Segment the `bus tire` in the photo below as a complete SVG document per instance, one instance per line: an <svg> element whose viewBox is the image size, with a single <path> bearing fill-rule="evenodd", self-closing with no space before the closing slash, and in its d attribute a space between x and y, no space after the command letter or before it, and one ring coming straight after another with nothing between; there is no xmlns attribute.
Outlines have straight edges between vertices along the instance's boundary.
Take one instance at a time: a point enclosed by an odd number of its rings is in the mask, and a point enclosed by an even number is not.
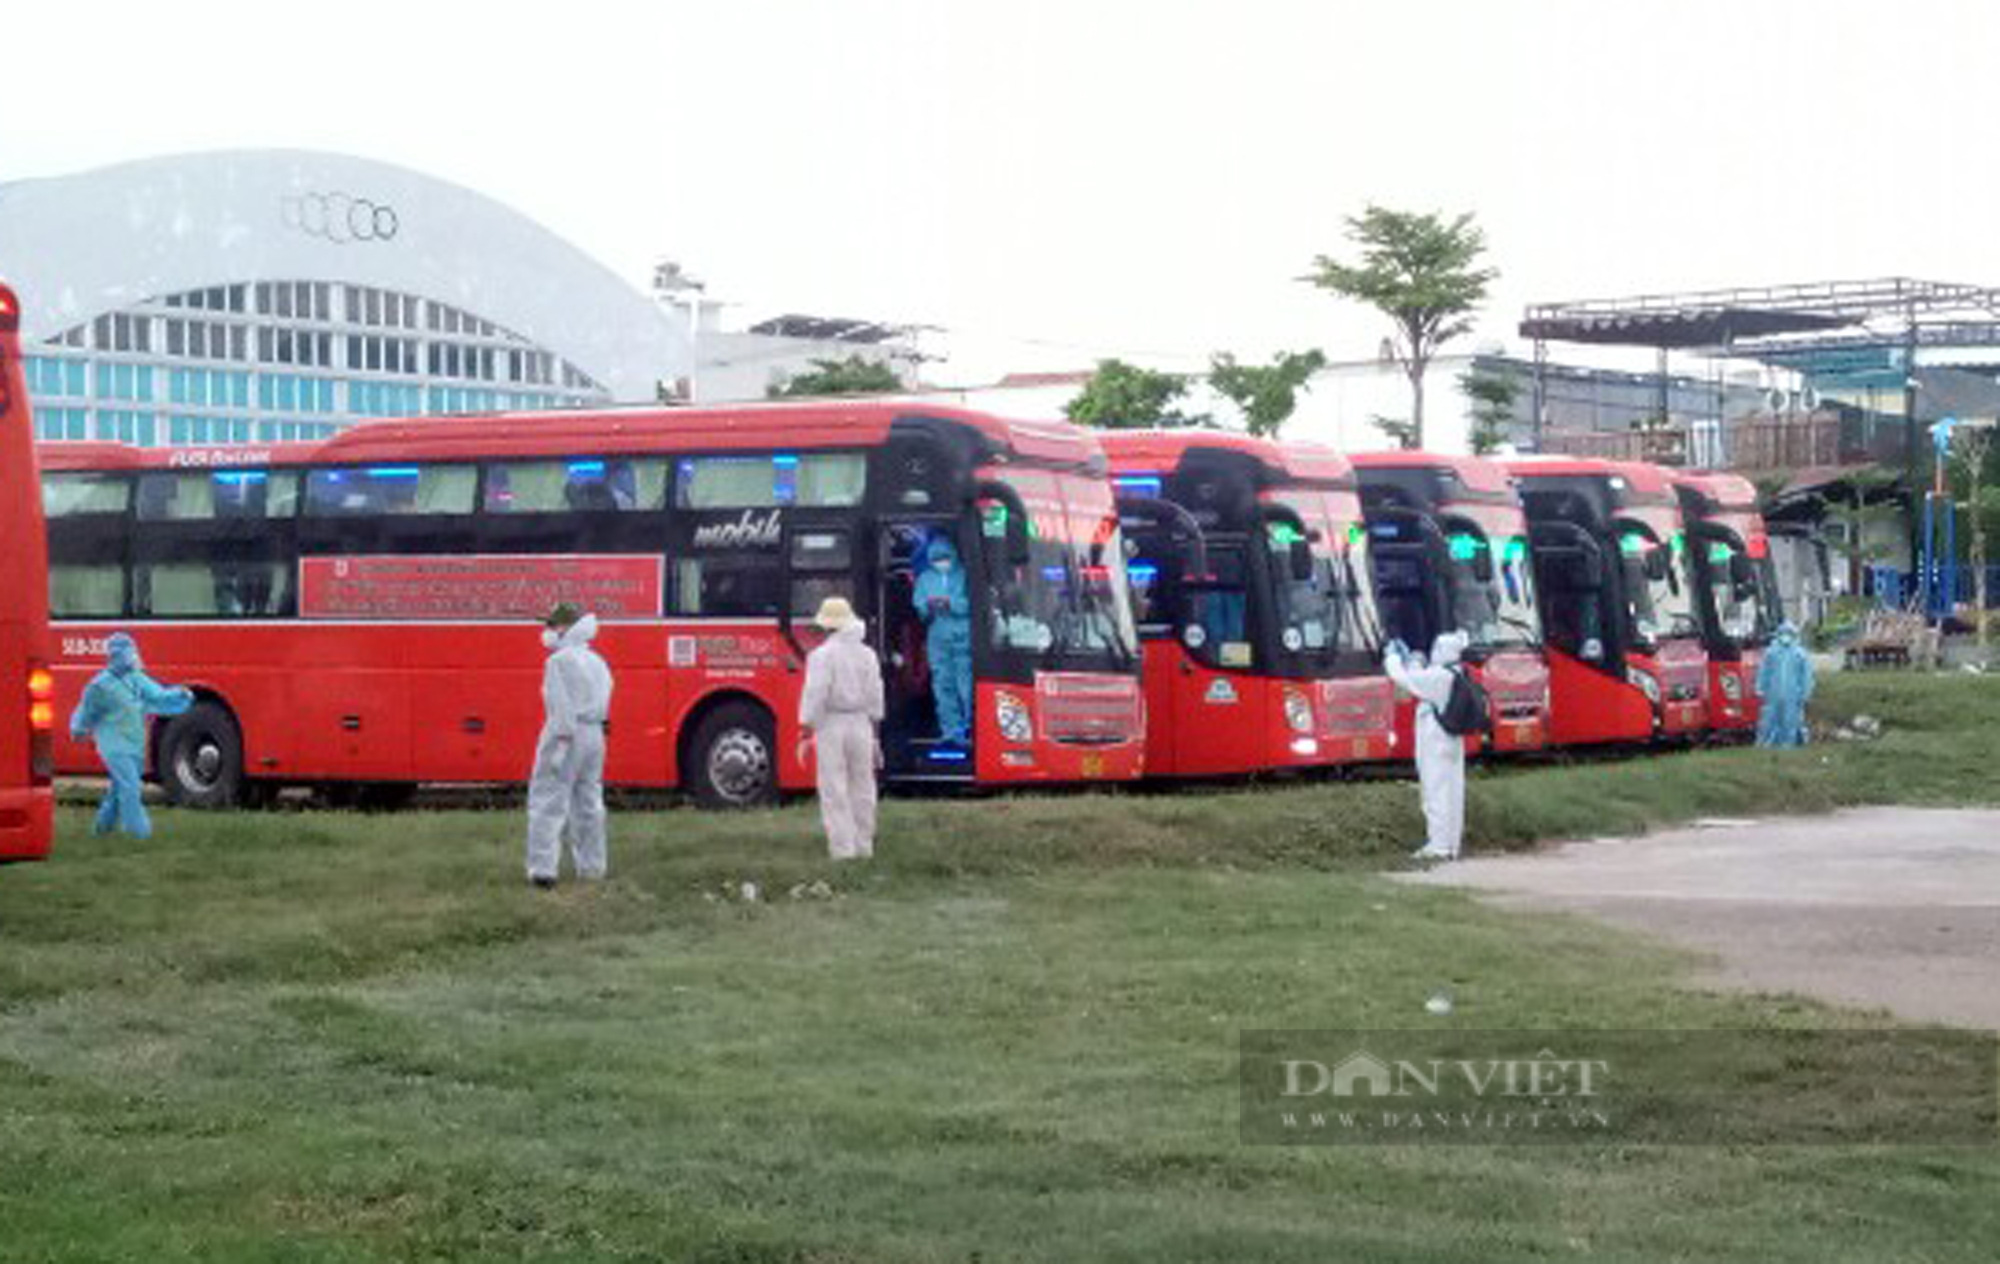
<svg viewBox="0 0 2000 1264"><path fill-rule="evenodd" d="M712 809L741 809L769 805L777 800L777 756L775 726L769 711L748 702L731 702L716 708L702 719L690 740L683 782L701 806Z"/></svg>
<svg viewBox="0 0 2000 1264"><path fill-rule="evenodd" d="M212 701L202 701L167 723L159 739L158 777L170 802L179 806L204 809L220 809L236 806L244 783L241 738L235 721L226 708Z"/></svg>

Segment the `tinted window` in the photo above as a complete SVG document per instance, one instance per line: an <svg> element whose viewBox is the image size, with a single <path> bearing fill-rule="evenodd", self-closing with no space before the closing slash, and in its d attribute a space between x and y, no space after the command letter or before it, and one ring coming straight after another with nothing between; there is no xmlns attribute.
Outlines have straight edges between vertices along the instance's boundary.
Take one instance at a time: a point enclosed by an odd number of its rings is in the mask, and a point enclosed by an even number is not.
<svg viewBox="0 0 2000 1264"><path fill-rule="evenodd" d="M845 507L860 503L866 487L865 457L854 452L682 458L677 464L676 505L691 509L725 509L785 506L820 507Z"/></svg>
<svg viewBox="0 0 2000 1264"><path fill-rule="evenodd" d="M674 609L678 614L720 616L767 616L776 614L780 593L780 571L775 557L718 557L678 558L674 565Z"/></svg>
<svg viewBox="0 0 2000 1264"><path fill-rule="evenodd" d="M307 513L314 516L465 514L472 513L477 472L473 466L388 465L311 471L307 480Z"/></svg>
<svg viewBox="0 0 2000 1264"><path fill-rule="evenodd" d="M42 482L45 517L53 518L81 514L125 512L131 481L120 475L58 473L45 475Z"/></svg>
<svg viewBox="0 0 2000 1264"><path fill-rule="evenodd" d="M55 617L119 616L123 614L124 574L122 567L115 565L58 565L50 567L50 614Z"/></svg>
<svg viewBox="0 0 2000 1264"><path fill-rule="evenodd" d="M209 472L147 474L138 481L138 518L147 521L207 521L225 519L291 517L296 504L298 477L297 471L234 470Z"/></svg>
<svg viewBox="0 0 2000 1264"><path fill-rule="evenodd" d="M488 466L483 497L487 513L518 513L605 510L658 509L663 505L667 466L664 460L579 459L575 460L512 463Z"/></svg>
<svg viewBox="0 0 2000 1264"><path fill-rule="evenodd" d="M282 614L287 608L292 567L278 562L205 560L180 563L141 565L134 570L134 612L162 616L251 617Z"/></svg>

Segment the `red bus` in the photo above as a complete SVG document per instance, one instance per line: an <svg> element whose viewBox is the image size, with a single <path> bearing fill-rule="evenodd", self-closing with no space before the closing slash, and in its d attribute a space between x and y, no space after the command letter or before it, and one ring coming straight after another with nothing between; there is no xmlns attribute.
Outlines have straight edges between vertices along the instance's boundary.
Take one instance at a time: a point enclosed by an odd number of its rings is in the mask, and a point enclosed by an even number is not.
<svg viewBox="0 0 2000 1264"><path fill-rule="evenodd" d="M1353 469L1337 451L1212 431L1116 431L1103 436L1132 557L1128 565L1146 664L1148 774L1165 777L1221 776L1385 759L1393 756L1392 688L1379 667L1379 630L1366 580L1367 549Z"/></svg>
<svg viewBox="0 0 2000 1264"><path fill-rule="evenodd" d="M1370 530L1376 595L1386 634L1427 652L1438 633L1459 629L1470 639L1467 662L1489 695L1494 728L1481 745L1496 753L1542 749L1549 736L1550 689L1525 516L1513 478L1497 461L1410 451L1354 453ZM1398 735L1411 741L1415 702L1402 698L1398 705Z"/></svg>
<svg viewBox="0 0 2000 1264"><path fill-rule="evenodd" d="M51 849L53 817L52 740L56 710L48 658L49 640L44 526L37 494L31 406L26 389L18 342L20 310L14 291L0 283L0 504L11 524L0 529L6 538L4 578L0 578L0 694L14 699L14 719L0 721L0 863L45 858Z"/></svg>
<svg viewBox="0 0 2000 1264"><path fill-rule="evenodd" d="M75 697L113 628L131 628L160 679L193 686L199 704L161 729L154 769L175 801L199 806L258 800L285 783L317 784L388 804L419 782L510 782L526 777L540 720L538 615L557 600L576 601L603 621L597 645L617 674L606 780L626 786L684 787L709 806L746 806L811 785L812 767L797 758L796 704L812 613L826 594L846 594L870 620L888 684L886 778L989 786L1131 779L1143 771L1143 711L1119 526L1101 451L1087 431L897 401L702 410L633 409L364 424L317 445L144 449L102 444L46 445L44 471L60 696ZM929 544L949 539L967 564L972 611L975 721L970 742L940 742L912 582ZM62 746L59 767L87 767L85 751Z"/></svg>
<svg viewBox="0 0 2000 1264"><path fill-rule="evenodd" d="M1552 741L1563 745L1634 741L1697 735L1707 724L1708 665L1694 608L1694 588L1680 503L1668 473L1655 465L1584 458L1528 457L1504 462L1518 482L1526 514L1550 672Z"/></svg>
<svg viewBox="0 0 2000 1264"><path fill-rule="evenodd" d="M1740 475L1675 473L1674 480L1688 524L1696 592L1696 613L1709 659L1710 727L1719 732L1754 730L1759 710L1754 681L1763 651L1784 618L1776 568L1754 485Z"/></svg>

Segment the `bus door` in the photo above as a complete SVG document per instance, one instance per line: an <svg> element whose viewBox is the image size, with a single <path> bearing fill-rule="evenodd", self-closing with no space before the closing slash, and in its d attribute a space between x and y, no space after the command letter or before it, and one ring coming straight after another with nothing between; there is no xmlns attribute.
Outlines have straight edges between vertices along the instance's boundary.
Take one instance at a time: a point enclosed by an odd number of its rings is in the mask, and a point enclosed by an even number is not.
<svg viewBox="0 0 2000 1264"><path fill-rule="evenodd" d="M915 582L926 566L925 553L933 539L944 538L960 549L956 519L934 515L878 517L874 546L873 605L875 625L872 635L883 667L885 690L885 718L881 733L885 777L907 779L939 778L956 781L973 775L969 747L941 748L926 645L927 629L914 604Z"/></svg>
<svg viewBox="0 0 2000 1264"><path fill-rule="evenodd" d="M1229 751L1205 749L1202 707L1212 708L1224 698L1240 704L1238 686L1210 668L1209 630L1216 628L1229 598L1217 598L1222 582L1209 556L1205 532L1190 512L1176 503L1147 497L1121 496L1117 504L1129 554L1126 569L1143 659L1142 676L1147 705L1147 752L1149 773L1168 777L1216 770ZM1243 551L1239 545L1224 550L1218 563L1235 577L1240 590Z"/></svg>
<svg viewBox="0 0 2000 1264"><path fill-rule="evenodd" d="M1419 510L1384 506L1371 508L1366 512L1375 595L1385 641L1398 639L1413 650L1427 654L1439 633L1450 630L1447 561L1438 527Z"/></svg>

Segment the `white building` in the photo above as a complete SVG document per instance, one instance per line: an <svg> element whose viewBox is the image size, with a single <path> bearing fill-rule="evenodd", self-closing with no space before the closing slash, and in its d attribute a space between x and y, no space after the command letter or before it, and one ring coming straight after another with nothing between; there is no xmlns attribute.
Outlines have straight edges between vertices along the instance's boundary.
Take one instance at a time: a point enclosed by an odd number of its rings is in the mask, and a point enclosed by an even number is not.
<svg viewBox="0 0 2000 1264"><path fill-rule="evenodd" d="M132 162L71 176L0 183L0 273L22 298L25 364L40 437L164 444L316 439L364 417L535 409L655 399L659 386L689 374L686 326L604 266L532 221L485 196L407 169L337 154L283 150L203 153Z"/></svg>

